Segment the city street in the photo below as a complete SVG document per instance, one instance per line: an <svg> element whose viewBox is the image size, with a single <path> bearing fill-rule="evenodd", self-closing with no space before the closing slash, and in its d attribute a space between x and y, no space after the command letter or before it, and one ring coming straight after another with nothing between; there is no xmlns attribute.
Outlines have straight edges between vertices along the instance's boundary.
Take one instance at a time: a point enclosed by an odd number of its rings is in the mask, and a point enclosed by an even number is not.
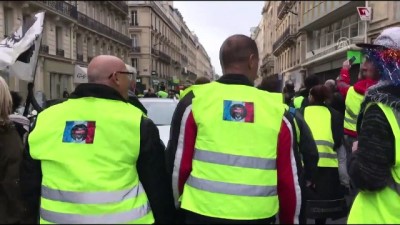
<svg viewBox="0 0 400 225"><path fill-rule="evenodd" d="M311 202L307 207L308 217L335 217L346 214L345 185L362 191L353 207L349 223L365 223L371 221L393 224L400 223L400 214L392 209L400 209L400 168L399 164L400 88L400 1L0 1L0 169L0 224L120 224L125 223L148 224L270 224L281 212L281 224L294 224L297 213L304 209L298 201L303 196ZM328 219L325 224L347 224L348 217L335 220ZM315 224L315 220L307 218L307 224Z"/></svg>

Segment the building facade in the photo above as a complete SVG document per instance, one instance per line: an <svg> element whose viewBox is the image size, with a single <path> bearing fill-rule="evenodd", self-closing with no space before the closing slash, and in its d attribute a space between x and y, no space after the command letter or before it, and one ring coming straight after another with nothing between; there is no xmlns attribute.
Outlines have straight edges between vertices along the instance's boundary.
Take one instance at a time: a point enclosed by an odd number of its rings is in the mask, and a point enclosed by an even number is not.
<svg viewBox="0 0 400 225"><path fill-rule="evenodd" d="M13 1L2 1L0 4L0 36L9 35L20 26L23 21L42 10L46 11L45 15L42 42L36 72L35 91L43 91L48 99L52 99L61 98L64 90L71 92L78 83L74 80L76 66L87 67L87 65L94 56L104 54L114 55L123 59L125 63L129 63L129 49L131 45L131 41L128 35L128 8L124 1L26 1L19 2ZM4 71L1 75L5 78L9 85L11 90L19 91L22 96L26 96L27 92L27 82L18 79Z"/></svg>
<svg viewBox="0 0 400 225"><path fill-rule="evenodd" d="M179 10L173 7L173 1L127 1L129 7L130 21L129 33L132 39L130 56L133 67L137 68L138 74L138 86L143 90L151 87L157 90L163 85L170 89L174 89L181 85L192 83L199 76L204 75L204 71L212 71L212 67L209 58L207 59L204 48L198 47L201 45L192 31L187 26ZM207 66L207 69L202 68Z"/></svg>
<svg viewBox="0 0 400 225"><path fill-rule="evenodd" d="M365 5L365 1L310 1L304 2L301 10L300 17L301 24L299 29L306 34L306 49L303 62L302 67L307 70L307 74L315 74L320 76L321 80L336 79L340 72L343 63L347 58L347 50L360 50L355 44L365 42L365 36L366 22L361 21L357 12L357 7ZM357 79L358 70L355 65L350 72L353 80Z"/></svg>
<svg viewBox="0 0 400 225"><path fill-rule="evenodd" d="M368 1L368 6L372 8L372 20L367 22L361 21L357 12L357 7L366 5L366 1L265 1L262 20L264 24L263 45L264 56L260 69L260 73L265 76L277 75L285 81L289 79L295 82L295 86L297 90L301 87L305 77L311 73L320 76L321 80L334 79L339 75L342 64L347 58L347 50L361 50L354 44L364 42L372 43L382 30L391 26L400 26L400 17L397 12L400 8L400 2L392 1ZM359 67L355 65L350 71L353 83L357 78Z"/></svg>

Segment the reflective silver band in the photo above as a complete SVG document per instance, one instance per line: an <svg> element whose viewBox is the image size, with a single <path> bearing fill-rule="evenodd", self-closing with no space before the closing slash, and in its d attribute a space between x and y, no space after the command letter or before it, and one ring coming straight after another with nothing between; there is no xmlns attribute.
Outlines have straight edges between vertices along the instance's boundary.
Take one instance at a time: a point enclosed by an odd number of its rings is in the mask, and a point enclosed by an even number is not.
<svg viewBox="0 0 400 225"><path fill-rule="evenodd" d="M344 119L345 121L353 124L357 124L357 120L352 119L348 118L345 117Z"/></svg>
<svg viewBox="0 0 400 225"><path fill-rule="evenodd" d="M196 147L195 152L194 159L200 161L212 163L232 166L248 168L253 168L257 169L270 170L276 169L276 159L257 158L259 157L242 156L215 152L205 150L197 149Z"/></svg>
<svg viewBox="0 0 400 225"><path fill-rule="evenodd" d="M46 210L42 208L40 209L41 213L41 218L49 222L59 224L118 224L125 223L131 221L136 220L143 217L148 214L151 210L150 206L148 203L140 207L132 210L110 214L88 215L75 214L63 213L51 211Z"/></svg>
<svg viewBox="0 0 400 225"><path fill-rule="evenodd" d="M317 146L320 145L327 146L331 148L335 147L333 146L335 145L331 142L323 140L315 140L315 142Z"/></svg>
<svg viewBox="0 0 400 225"><path fill-rule="evenodd" d="M133 198L144 192L144 190L142 186L140 182L139 184L130 189L126 190L117 191L99 192L84 192L64 191L60 190L52 189L43 185L42 186L42 197L51 200L74 203L83 204L96 204L107 203L120 202L130 198Z"/></svg>
<svg viewBox="0 0 400 225"><path fill-rule="evenodd" d="M347 112L352 119L357 119L358 115L355 114L352 110L347 107L346 107L345 111Z"/></svg>
<svg viewBox="0 0 400 225"><path fill-rule="evenodd" d="M194 188L209 192L226 194L230 195L247 196L256 196L260 197L273 196L277 196L277 186L271 186L249 185L229 183L217 181L212 181L191 176L187 180L186 184Z"/></svg>
<svg viewBox="0 0 400 225"><path fill-rule="evenodd" d="M333 153L319 153L319 158L326 158L335 159L339 158L337 156L337 154Z"/></svg>

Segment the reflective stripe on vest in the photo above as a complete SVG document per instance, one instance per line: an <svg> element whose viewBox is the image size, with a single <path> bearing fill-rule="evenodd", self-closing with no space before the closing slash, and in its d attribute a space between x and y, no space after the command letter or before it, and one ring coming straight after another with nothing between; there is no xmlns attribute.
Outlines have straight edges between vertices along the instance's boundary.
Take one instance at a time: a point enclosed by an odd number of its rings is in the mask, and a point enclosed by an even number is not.
<svg viewBox="0 0 400 225"><path fill-rule="evenodd" d="M209 151L197 149L195 149L195 153L194 158L196 160L224 165L237 166L237 167L250 168L269 170L273 170L276 169L276 159L269 159L253 157L228 154L221 153Z"/></svg>
<svg viewBox="0 0 400 225"><path fill-rule="evenodd" d="M364 96L360 94L355 91L353 86L351 86L348 91L346 97L345 103L345 107L344 128L356 132L357 118L361 108L361 106Z"/></svg>
<svg viewBox="0 0 400 225"><path fill-rule="evenodd" d="M139 219L147 215L151 211L149 203L147 204L131 210L127 211L109 214L91 215L83 215L77 214L63 213L46 210L42 208L40 210L41 218L52 223L61 224L111 224L109 223L116 224L125 223Z"/></svg>
<svg viewBox="0 0 400 225"><path fill-rule="evenodd" d="M142 187L136 170L132 169L135 165L139 155L140 145L140 124L143 113L128 103L111 100L89 97L72 99L46 109L38 115L35 127L29 136L30 153L33 159L40 160L43 176L42 183L40 223L50 223L153 223L154 220L146 194ZM73 136L73 129L80 131ZM124 124L124 126L116 126L116 124Z"/></svg>
<svg viewBox="0 0 400 225"><path fill-rule="evenodd" d="M362 191L361 189L355 199L348 218L348 224L400 224L400 216L399 212L400 206L400 117L399 113L388 106L381 103L369 103L364 112L367 112L369 107L372 105L378 105L385 115L389 123L395 138L395 164L391 168L391 178L388 182L388 186L377 191Z"/></svg>
<svg viewBox="0 0 400 225"><path fill-rule="evenodd" d="M295 97L293 101L293 104L296 109L302 108L301 107L304 100L304 97L302 96L297 96L299 97Z"/></svg>
<svg viewBox="0 0 400 225"><path fill-rule="evenodd" d="M279 205L277 193L276 148L284 111L283 100L277 101L277 95L244 85L227 85L216 82L212 82L193 89L194 95L192 102L192 112L198 128L197 132L191 173L184 186L181 201L182 208L195 213L211 217L238 220L252 220L273 217L279 211ZM233 112L233 107L239 108L238 112L245 112L233 119L223 116ZM235 119L239 116L251 115L250 119Z"/></svg>
<svg viewBox="0 0 400 225"><path fill-rule="evenodd" d="M304 110L304 118L308 125L313 135L318 150L319 156L318 167L338 167L338 162L337 153L333 150L334 146L334 142L333 137L331 125L331 114L328 108L324 106L307 106Z"/></svg>
<svg viewBox="0 0 400 225"><path fill-rule="evenodd" d="M140 183L134 187L127 190L116 191L102 192L81 192L65 191L53 189L42 185L41 192L43 198L51 200L81 204L90 204L111 203L123 201L130 198L138 197L138 196L145 191Z"/></svg>

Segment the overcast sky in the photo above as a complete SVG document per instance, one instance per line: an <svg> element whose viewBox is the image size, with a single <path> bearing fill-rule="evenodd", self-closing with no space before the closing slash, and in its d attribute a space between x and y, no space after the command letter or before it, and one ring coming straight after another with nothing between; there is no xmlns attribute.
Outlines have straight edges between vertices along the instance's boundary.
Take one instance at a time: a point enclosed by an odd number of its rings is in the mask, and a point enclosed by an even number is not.
<svg viewBox="0 0 400 225"><path fill-rule="evenodd" d="M236 34L244 34L250 37L250 28L258 25L261 19L261 11L265 1L174 1L173 6L179 9L189 29L195 32L211 59L211 62L215 69L216 74L222 75L222 73L219 61L219 49L225 39L231 35Z"/></svg>

